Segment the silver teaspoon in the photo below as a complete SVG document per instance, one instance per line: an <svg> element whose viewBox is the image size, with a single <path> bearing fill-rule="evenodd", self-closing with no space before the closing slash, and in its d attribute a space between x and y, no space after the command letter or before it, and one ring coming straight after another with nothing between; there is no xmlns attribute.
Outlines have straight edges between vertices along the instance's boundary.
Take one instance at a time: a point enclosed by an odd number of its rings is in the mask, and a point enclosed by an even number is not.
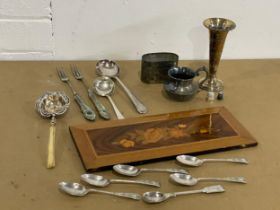
<svg viewBox="0 0 280 210"><path fill-rule="evenodd" d="M216 185L207 187L197 190L186 191L178 192L165 193L159 192L145 192L142 197L143 201L147 203L159 203L164 201L170 198L175 197L179 195L185 195L201 193L208 193L206 194L214 193L223 192L225 191L223 187L220 185Z"/></svg>
<svg viewBox="0 0 280 210"><path fill-rule="evenodd" d="M104 76L103 77L99 77L94 80L93 85L93 89L98 95L107 97L113 108L116 115L118 119L124 119L124 117L119 110L115 104L113 100L110 96L113 93L115 85L114 86L114 82L108 77Z"/></svg>
<svg viewBox="0 0 280 210"><path fill-rule="evenodd" d="M183 164L190 166L199 166L203 164L205 162L230 162L235 163L248 164L248 161L244 158L230 158L212 159L200 159L196 157L188 155L180 155L176 157L177 161Z"/></svg>
<svg viewBox="0 0 280 210"><path fill-rule="evenodd" d="M107 186L112 183L118 183L135 184L139 184L152 186L156 187L160 187L160 183L156 181L144 180L133 180L115 179L107 179L104 177L99 175L91 174L84 174L79 178L84 181L91 185L93 185L99 187L103 187Z"/></svg>
<svg viewBox="0 0 280 210"><path fill-rule="evenodd" d="M101 76L106 76L114 78L117 80L124 90L135 107L137 111L141 114L143 114L147 112L147 108L144 105L125 85L120 79L118 76L120 70L116 63L113 61L105 59L106 60L100 60L96 65L96 73Z"/></svg>
<svg viewBox="0 0 280 210"><path fill-rule="evenodd" d="M118 164L113 166L113 170L118 173L123 175L130 176L136 176L143 172L159 172L176 173L183 173L188 174L188 172L186 170L182 169L164 168L158 169L139 168L129 165Z"/></svg>
<svg viewBox="0 0 280 210"><path fill-rule="evenodd" d="M229 177L219 178L213 177L197 178L190 176L192 175L186 174L175 173L170 175L170 179L175 182L179 184L190 186L196 185L199 181L223 181L230 182L241 183L245 184L246 182L245 178L243 177Z"/></svg>
<svg viewBox="0 0 280 210"><path fill-rule="evenodd" d="M106 194L115 196L120 197L128 198L136 200L140 200L142 196L136 193L131 193L117 192L113 192L101 190L99 190L91 188L87 188L81 184L77 183L67 182L60 182L59 185L59 189L68 194L74 196L84 196L91 192Z"/></svg>

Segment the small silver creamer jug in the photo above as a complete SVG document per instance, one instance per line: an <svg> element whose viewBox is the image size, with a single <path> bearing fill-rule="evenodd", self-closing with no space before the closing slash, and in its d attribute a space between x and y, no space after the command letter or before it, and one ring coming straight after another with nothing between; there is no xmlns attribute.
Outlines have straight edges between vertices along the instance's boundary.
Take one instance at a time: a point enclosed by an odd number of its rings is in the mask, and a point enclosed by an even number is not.
<svg viewBox="0 0 280 210"><path fill-rule="evenodd" d="M198 76L201 71L205 72L206 76L205 78L209 77L208 76L208 72L204 66L200 68L195 71L187 67L174 67L168 70L168 80L166 81L164 85L164 89L168 96L173 99L179 101L186 101L192 99L194 95L198 92L199 85L197 81L193 79ZM200 83L202 82L204 81L200 81Z"/></svg>

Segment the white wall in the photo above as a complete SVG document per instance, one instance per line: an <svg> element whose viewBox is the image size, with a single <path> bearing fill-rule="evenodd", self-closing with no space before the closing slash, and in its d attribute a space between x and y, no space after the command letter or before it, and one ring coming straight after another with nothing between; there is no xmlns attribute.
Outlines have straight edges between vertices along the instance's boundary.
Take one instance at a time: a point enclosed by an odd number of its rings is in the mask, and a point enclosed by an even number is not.
<svg viewBox="0 0 280 210"><path fill-rule="evenodd" d="M63 59L67 60L74 59L101 59L105 58L116 59L141 59L141 55L148 52L169 51L179 54L180 59L208 59L208 30L202 26L202 21L209 17L223 17L231 19L236 22L237 28L228 34L222 58L280 58L280 27L279 14L280 2L276 0L236 0L232 1L216 0L207 1L199 0L0 0L0 60L27 59Z"/></svg>

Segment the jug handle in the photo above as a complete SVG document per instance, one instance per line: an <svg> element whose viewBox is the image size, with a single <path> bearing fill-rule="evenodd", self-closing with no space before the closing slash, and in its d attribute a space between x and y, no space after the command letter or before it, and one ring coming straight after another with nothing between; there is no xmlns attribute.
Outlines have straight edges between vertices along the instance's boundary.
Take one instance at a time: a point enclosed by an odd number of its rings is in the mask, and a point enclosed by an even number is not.
<svg viewBox="0 0 280 210"><path fill-rule="evenodd" d="M199 83L200 87L208 78L209 73L208 72L207 68L204 66L203 66L199 68L195 71L196 76L199 76L201 74L199 73L203 71L204 73L205 71L205 78Z"/></svg>

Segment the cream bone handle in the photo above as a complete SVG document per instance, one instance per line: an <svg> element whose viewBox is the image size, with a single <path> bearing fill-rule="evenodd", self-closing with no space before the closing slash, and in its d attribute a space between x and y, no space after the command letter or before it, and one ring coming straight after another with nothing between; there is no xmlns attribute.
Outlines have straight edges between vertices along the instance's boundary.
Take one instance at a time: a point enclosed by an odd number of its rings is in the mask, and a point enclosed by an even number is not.
<svg viewBox="0 0 280 210"><path fill-rule="evenodd" d="M56 122L55 117L53 116L51 121L51 125L49 129L49 137L47 159L47 168L50 169L55 167L55 138L56 126L55 128Z"/></svg>

